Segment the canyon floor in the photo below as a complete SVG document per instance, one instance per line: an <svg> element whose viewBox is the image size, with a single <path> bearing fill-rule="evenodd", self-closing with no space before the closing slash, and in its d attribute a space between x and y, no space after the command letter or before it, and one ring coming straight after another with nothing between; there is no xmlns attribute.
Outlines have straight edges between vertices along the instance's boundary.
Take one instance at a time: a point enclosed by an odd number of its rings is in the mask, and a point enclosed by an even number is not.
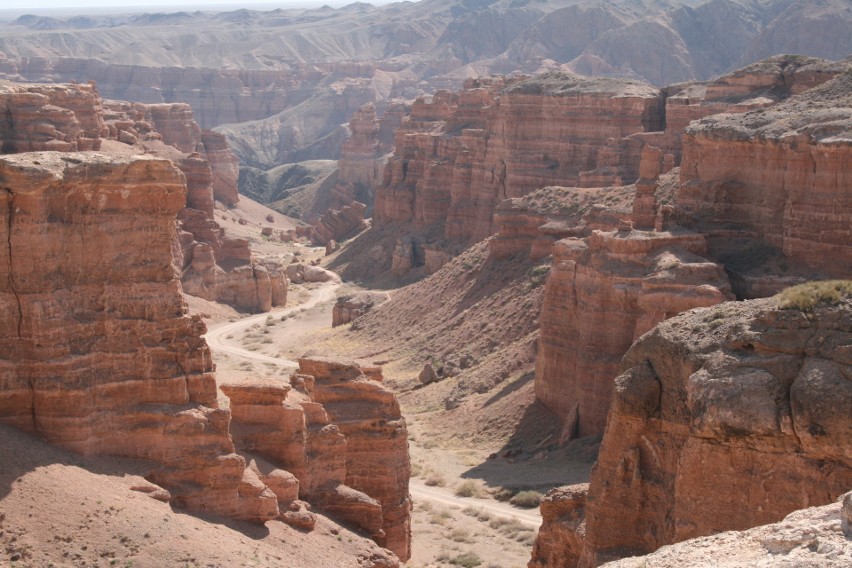
<svg viewBox="0 0 852 568"><path fill-rule="evenodd" d="M531 459L519 459L504 447L521 443L514 428L531 412L534 399L531 380L515 381L515 388L501 388L510 394L513 416L508 416L489 434L489 442L475 446L454 432L474 431L468 413L449 413L416 384L418 353L387 360L379 354L365 361L384 364L386 383L398 392L408 424L412 470L411 491L413 499L413 555L406 566L417 567L451 566L477 556L484 566L509 568L526 566L541 517L537 508L519 508L494 498L501 489L544 491L556 485L586 481L597 448L593 440L567 446L559 457L542 451ZM262 314L246 315L222 305L187 296L191 312L201 314L208 326L207 340L213 352L220 384L259 376L286 377L297 366L296 359L304 355L347 355L370 352L372 347L351 339L347 326L331 328L333 302L338 295L361 289L351 283L331 282L290 284L287 305ZM325 249L263 238L259 233L267 211L245 199L236 210L217 212L217 220L229 230L250 239L252 248L264 254L313 262L323 258ZM283 226L283 221L276 219L276 226ZM244 219L243 225L233 218Z"/></svg>

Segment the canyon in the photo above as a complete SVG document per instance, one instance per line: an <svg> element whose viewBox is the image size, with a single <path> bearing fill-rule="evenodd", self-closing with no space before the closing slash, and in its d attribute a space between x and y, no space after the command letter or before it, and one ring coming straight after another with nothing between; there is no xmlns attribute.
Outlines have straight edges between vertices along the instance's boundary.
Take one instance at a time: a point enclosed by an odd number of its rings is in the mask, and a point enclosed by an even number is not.
<svg viewBox="0 0 852 568"><path fill-rule="evenodd" d="M0 452L0 542L11 563L132 561L156 563L137 543L149 538L155 518L182 528L157 532L169 561L213 564L278 564L362 566L501 564L567 568L642 563L713 565L700 547L841 566L848 555L848 492L852 486L849 415L852 371L852 178L852 61L815 37L845 32L852 16L844 2L651 1L636 11L627 3L424 2L292 10L96 16L86 20L25 16L1 24L0 80L0 229L8 246L0 247ZM528 529L536 514L506 520L510 505L477 508L480 499L542 500L539 534ZM45 513L42 498L64 479L81 482L62 502L77 529ZM772 55L777 47L808 28L812 55ZM220 532L235 552L225 559L204 548ZM246 189L299 219L285 217L239 194ZM111 50L110 41L130 42L146 33L134 53ZM124 519L128 530L110 534L102 515ZM84 525L122 549L86 540ZM143 526L134 527L124 511L136 508ZM98 483L115 507L102 508Z"/></svg>
<svg viewBox="0 0 852 568"><path fill-rule="evenodd" d="M843 0L821 0L817 9L802 1L749 2L740 0L645 2L638 8L628 1L582 2L575 0L548 2L427 0L410 4L280 9L267 12L246 9L230 12L95 14L85 18L27 14L0 22L0 76L11 80L41 82L97 81L105 98L152 103L188 102L204 128L220 127L244 165L269 170L282 163L338 158L346 135L345 124L362 104L373 103L382 111L396 102L432 93L437 89L458 88L467 78L514 73L533 74L551 70L599 76L631 77L659 86L686 81L707 80L777 53L796 53L832 60L849 56L842 44L824 38L847 36L852 29L852 16Z"/></svg>
<svg viewBox="0 0 852 568"><path fill-rule="evenodd" d="M317 522L305 498L336 518L353 523L404 560L410 554L406 424L392 392L380 387L381 369L360 367L310 358L298 379L303 390L301 422L267 421L270 401L251 384L221 389L234 399L224 407L220 404L214 367L199 315L189 316L180 290L196 292L193 272L184 268L186 255L193 271L213 268L226 275L218 263L249 267L247 291L228 292L242 298L233 305L248 311L265 310L285 301L287 285L283 269L254 265L247 240L228 240L214 218L214 197L233 198L234 162L216 134L207 137L221 161L212 163L202 158L204 136L187 105L151 105L100 100L93 85L6 85L0 96L7 120L2 131L3 149L13 152L0 157L4 242L2 371L0 421L83 455L114 456L147 460L140 489L179 508L259 524L280 520L304 530L312 530ZM247 424L263 424L271 435L292 437L312 432L302 450L302 464L277 453L266 457L297 473L270 467L244 450L263 450L230 430ZM394 553L377 547L366 560L370 566L398 566ZM335 402L339 396L357 403L354 411L338 409ZM277 403L284 413L284 386L273 386L268 394L282 392ZM326 464L337 464L328 480L319 476ZM212 299L228 301L219 281ZM341 384L336 374L342 367L353 383ZM310 476L304 472L307 457L317 461Z"/></svg>

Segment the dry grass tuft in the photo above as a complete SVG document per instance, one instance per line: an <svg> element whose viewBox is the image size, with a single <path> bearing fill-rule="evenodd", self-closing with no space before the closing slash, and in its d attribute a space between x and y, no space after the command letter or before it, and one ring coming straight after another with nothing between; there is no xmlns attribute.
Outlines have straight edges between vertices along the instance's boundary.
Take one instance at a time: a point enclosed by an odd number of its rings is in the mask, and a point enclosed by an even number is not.
<svg viewBox="0 0 852 568"><path fill-rule="evenodd" d="M797 309L803 311L812 311L817 305L837 305L852 296L852 280L829 280L811 282L791 287L780 292L776 297L782 309Z"/></svg>

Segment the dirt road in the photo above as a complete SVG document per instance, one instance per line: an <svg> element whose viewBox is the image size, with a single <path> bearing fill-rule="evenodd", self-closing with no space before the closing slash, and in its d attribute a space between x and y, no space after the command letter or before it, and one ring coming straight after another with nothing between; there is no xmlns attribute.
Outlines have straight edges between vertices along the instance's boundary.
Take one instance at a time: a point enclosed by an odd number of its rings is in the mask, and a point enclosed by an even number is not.
<svg viewBox="0 0 852 568"><path fill-rule="evenodd" d="M294 316L285 322L286 326L294 333L298 333L299 323L299 314L317 305L334 299L337 291L342 284L336 282L326 282L311 290L309 300L297 306L286 308L275 309L267 313L263 313L247 317L234 322L223 323L212 326L204 337L212 350L254 361L275 364L284 367L297 368L299 363L289 359L270 356L250 351L239 346L237 341L228 339L228 336L235 336L255 324L262 323L270 316L277 317L288 315Z"/></svg>

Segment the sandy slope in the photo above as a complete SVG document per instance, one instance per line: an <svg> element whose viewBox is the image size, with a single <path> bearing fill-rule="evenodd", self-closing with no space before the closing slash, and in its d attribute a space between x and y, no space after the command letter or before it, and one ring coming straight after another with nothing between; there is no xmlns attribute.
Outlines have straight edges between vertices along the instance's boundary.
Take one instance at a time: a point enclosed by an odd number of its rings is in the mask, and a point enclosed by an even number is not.
<svg viewBox="0 0 852 568"><path fill-rule="evenodd" d="M320 516L315 531L302 533L278 521L271 521L262 526L185 513L131 488L150 485L141 477L147 468L144 462L113 458L85 457L54 447L32 436L0 425L0 567L98 567L119 566L124 568L205 567L264 567L297 566L301 568L357 567L376 550L376 545Z"/></svg>

